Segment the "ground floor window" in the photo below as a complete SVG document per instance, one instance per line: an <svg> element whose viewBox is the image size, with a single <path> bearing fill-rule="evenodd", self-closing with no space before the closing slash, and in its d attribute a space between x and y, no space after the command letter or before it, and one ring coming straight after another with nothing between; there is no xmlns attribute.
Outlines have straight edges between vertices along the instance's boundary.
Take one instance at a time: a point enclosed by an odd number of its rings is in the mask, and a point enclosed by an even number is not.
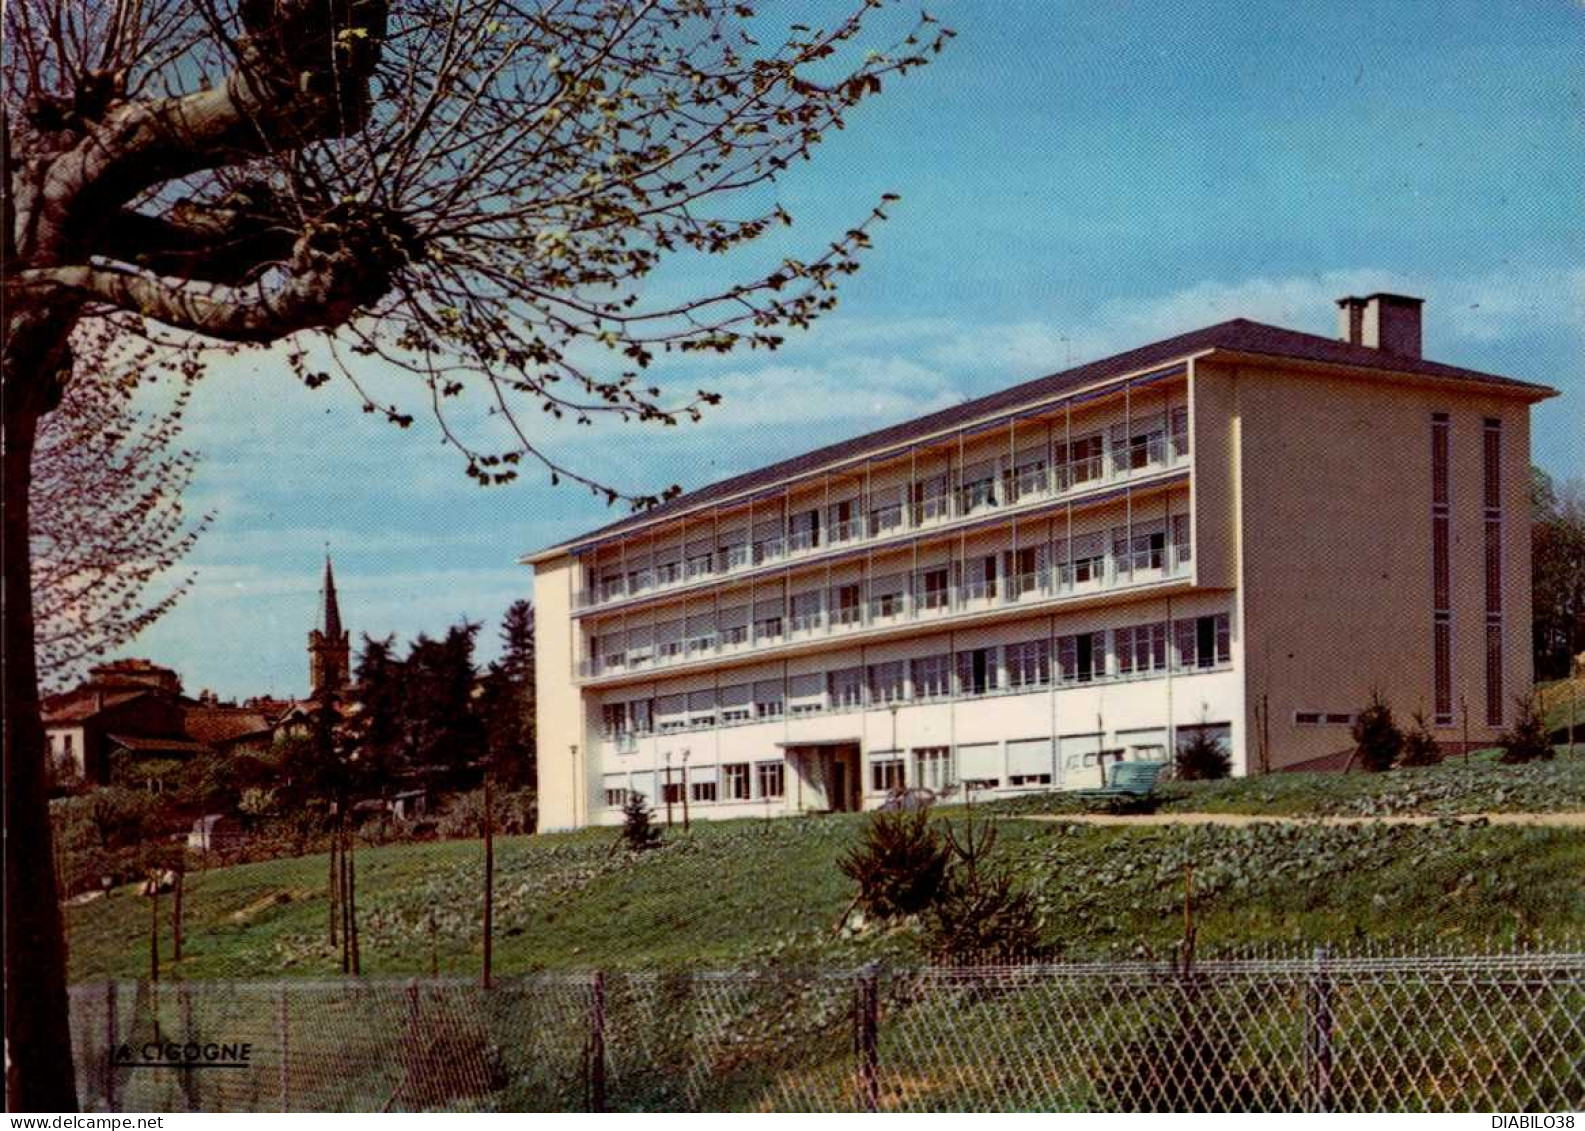
<svg viewBox="0 0 1585 1131"><path fill-rule="evenodd" d="M871 761L871 781L872 791L876 793L885 793L904 788L904 760L900 757L889 757Z"/></svg>
<svg viewBox="0 0 1585 1131"><path fill-rule="evenodd" d="M952 763L950 747L928 747L913 750L914 774L915 785L938 791L944 790L952 784Z"/></svg>
<svg viewBox="0 0 1585 1131"><path fill-rule="evenodd" d="M749 800L751 795L750 790L750 766L746 763L723 765L723 773L726 798L730 800Z"/></svg>
<svg viewBox="0 0 1585 1131"><path fill-rule="evenodd" d="M604 792L605 805L610 808L621 808L626 805L628 798L628 790L624 788L607 788Z"/></svg>
<svg viewBox="0 0 1585 1131"><path fill-rule="evenodd" d="M684 787L680 781L662 784L662 804L679 804L683 801Z"/></svg>
<svg viewBox="0 0 1585 1131"><path fill-rule="evenodd" d="M785 763L778 761L759 763L756 768L758 796L763 799L782 798L785 793Z"/></svg>
<svg viewBox="0 0 1585 1131"><path fill-rule="evenodd" d="M711 781L698 781L691 783L691 800L695 802L713 802L717 800L717 782Z"/></svg>

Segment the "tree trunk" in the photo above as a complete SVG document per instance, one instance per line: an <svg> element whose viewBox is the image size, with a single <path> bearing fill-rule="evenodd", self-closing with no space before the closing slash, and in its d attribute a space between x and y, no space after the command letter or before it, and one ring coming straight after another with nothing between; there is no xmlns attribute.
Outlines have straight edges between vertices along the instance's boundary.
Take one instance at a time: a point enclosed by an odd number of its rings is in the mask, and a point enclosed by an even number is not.
<svg viewBox="0 0 1585 1131"><path fill-rule="evenodd" d="M486 770L483 783L484 799L483 831L484 847L484 893L482 935L483 947L481 985L488 989L492 984L493 932L493 887L494 869L492 784L490 772Z"/></svg>
<svg viewBox="0 0 1585 1131"><path fill-rule="evenodd" d="M46 751L37 687L31 580L29 497L32 458L38 415L17 403L14 385L8 392L3 431L4 750L5 826L5 999L6 1092L10 1111L76 1112L77 1104L66 992L66 946L56 884L46 789Z"/></svg>

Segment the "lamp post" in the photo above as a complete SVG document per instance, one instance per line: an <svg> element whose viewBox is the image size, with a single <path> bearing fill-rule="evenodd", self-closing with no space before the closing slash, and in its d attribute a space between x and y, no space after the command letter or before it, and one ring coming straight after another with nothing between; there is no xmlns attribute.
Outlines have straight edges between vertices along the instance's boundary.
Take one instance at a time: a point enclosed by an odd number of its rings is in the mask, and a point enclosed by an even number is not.
<svg viewBox="0 0 1585 1131"><path fill-rule="evenodd" d="M898 747L897 724L899 708L899 704L894 701L889 704L891 723L891 749L893 758L901 758L901 753ZM906 788L907 776L907 768L906 761L904 758L903 784Z"/></svg>
<svg viewBox="0 0 1585 1131"><path fill-rule="evenodd" d="M665 774L663 791L666 811L666 825L669 830L672 826L672 810L671 751L666 751L665 756Z"/></svg>
<svg viewBox="0 0 1585 1131"><path fill-rule="evenodd" d="M682 777L681 790L684 832L688 833L690 829L687 764L690 753L690 748L684 748L681 755L682 769Z"/></svg>
<svg viewBox="0 0 1585 1131"><path fill-rule="evenodd" d="M575 810L574 815L575 822L581 825L587 823L587 804L584 805L584 818L581 822L578 817L579 801L581 792L578 782L577 761L578 745L575 743L570 745L571 768Z"/></svg>

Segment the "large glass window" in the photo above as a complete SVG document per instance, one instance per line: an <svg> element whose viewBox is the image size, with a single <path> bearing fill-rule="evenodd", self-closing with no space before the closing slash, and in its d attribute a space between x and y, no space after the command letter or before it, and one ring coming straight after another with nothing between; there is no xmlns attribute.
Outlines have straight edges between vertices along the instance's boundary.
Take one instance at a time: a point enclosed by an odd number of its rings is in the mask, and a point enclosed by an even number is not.
<svg viewBox="0 0 1585 1131"><path fill-rule="evenodd" d="M958 694L966 696L985 695L997 689L996 650L993 646L957 653Z"/></svg>
<svg viewBox="0 0 1585 1131"><path fill-rule="evenodd" d="M774 762L761 762L756 765L756 776L757 796L762 799L772 799L783 798L785 791L785 764L779 760Z"/></svg>
<svg viewBox="0 0 1585 1131"><path fill-rule="evenodd" d="M1006 646L1006 657L1009 686L1016 689L1024 689L1047 686L1050 682L1050 646L1048 640L1042 638Z"/></svg>
<svg viewBox="0 0 1585 1131"><path fill-rule="evenodd" d="M913 693L916 699L922 701L939 700L951 698L951 657L943 654L913 659L912 664Z"/></svg>
<svg viewBox="0 0 1585 1131"><path fill-rule="evenodd" d="M1119 675L1145 675L1164 672L1167 667L1167 622L1157 622L1150 624L1131 626L1117 629L1115 635Z"/></svg>
<svg viewBox="0 0 1585 1131"><path fill-rule="evenodd" d="M747 763L727 764L722 768L726 800L751 800L751 791L750 765Z"/></svg>
<svg viewBox="0 0 1585 1131"><path fill-rule="evenodd" d="M1058 639L1058 656L1061 682L1065 684L1086 683L1102 680L1106 677L1106 635L1104 630L1063 636Z"/></svg>
<svg viewBox="0 0 1585 1131"><path fill-rule="evenodd" d="M828 672L828 699L832 710L856 709L863 706L863 669L856 667Z"/></svg>
<svg viewBox="0 0 1585 1131"><path fill-rule="evenodd" d="M941 746L915 749L913 755L915 785L937 791L943 791L952 785L954 780L950 747Z"/></svg>
<svg viewBox="0 0 1585 1131"><path fill-rule="evenodd" d="M1173 622L1178 666L1182 670L1214 668L1231 662L1230 647L1230 615L1224 613Z"/></svg>
<svg viewBox="0 0 1585 1131"><path fill-rule="evenodd" d="M870 701L872 705L884 705L903 702L906 697L905 666L901 660L869 665L869 687Z"/></svg>
<svg viewBox="0 0 1585 1131"><path fill-rule="evenodd" d="M905 764L902 757L890 754L872 759L870 766L871 772L871 788L873 793L887 793L905 788Z"/></svg>

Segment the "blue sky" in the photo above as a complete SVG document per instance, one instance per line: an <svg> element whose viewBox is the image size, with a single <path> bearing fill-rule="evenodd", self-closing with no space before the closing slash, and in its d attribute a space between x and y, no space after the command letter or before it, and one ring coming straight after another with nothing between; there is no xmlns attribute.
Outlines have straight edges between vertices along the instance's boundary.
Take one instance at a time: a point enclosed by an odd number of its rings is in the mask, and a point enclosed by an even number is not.
<svg viewBox="0 0 1585 1131"><path fill-rule="evenodd" d="M1361 290L1398 289L1426 297L1426 356L1553 385L1565 393L1535 412L1534 459L1557 477L1585 476L1585 195L1584 4L1556 0L1383 2L962 3L930 8L959 34L935 64L893 84L784 182L778 194L798 219L788 248L815 248L863 217L884 191L901 193L860 274L845 285L838 312L778 352L670 365L659 376L679 390L715 388L727 399L703 424L674 430L602 429L593 434L542 433L563 458L632 490L693 486L1024 379L1225 318L1244 316L1330 335L1336 296ZM349 389L302 390L270 351L216 365L195 395L188 442L206 453L189 502L218 516L188 563L198 581L185 603L125 651L175 665L189 686L233 696L306 693L305 634L313 622L324 545L334 553L345 618L356 634L438 632L462 616L484 621L487 656L504 606L532 589L517 555L609 520L610 512L586 494L529 476L508 488L478 489L424 419L404 434L359 413ZM684 263L659 285L720 267ZM790 20L810 6L764 6Z"/></svg>

